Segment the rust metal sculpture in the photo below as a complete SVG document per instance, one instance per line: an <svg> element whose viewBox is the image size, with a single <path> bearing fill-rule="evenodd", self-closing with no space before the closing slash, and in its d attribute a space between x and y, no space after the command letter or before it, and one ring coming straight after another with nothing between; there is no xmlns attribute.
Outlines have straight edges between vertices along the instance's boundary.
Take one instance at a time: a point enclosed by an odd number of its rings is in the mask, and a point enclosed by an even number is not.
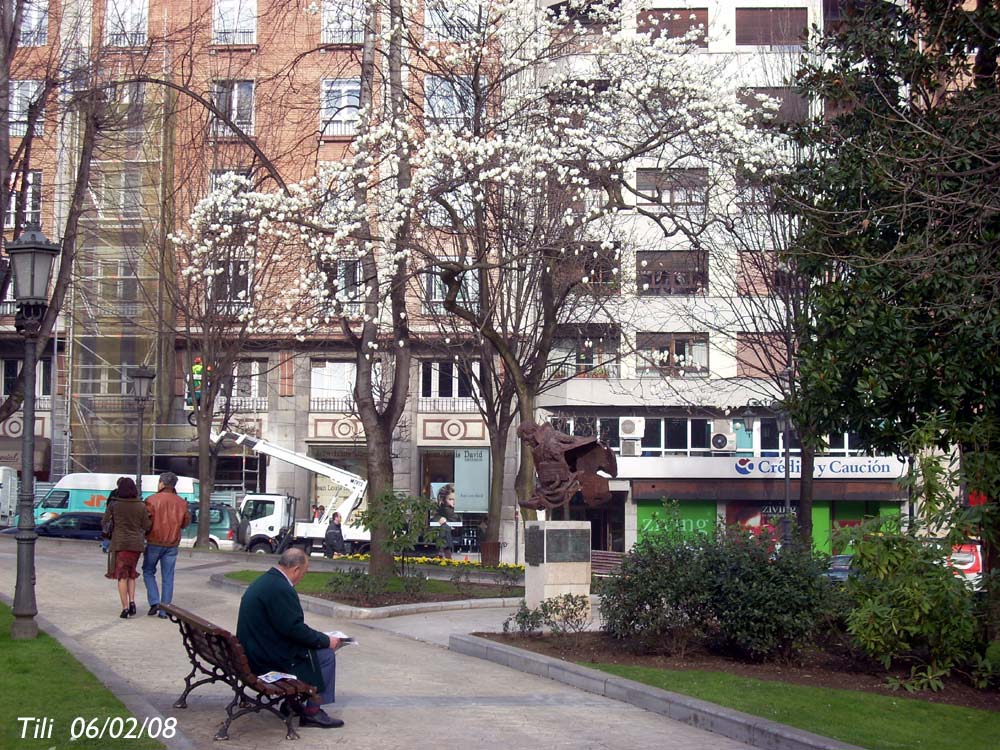
<svg viewBox="0 0 1000 750"><path fill-rule="evenodd" d="M607 477L601 476L597 473L600 469L612 477L618 475L615 454L594 437L574 437L555 430L549 423L524 422L517 428L518 437L531 447L538 480L532 497L520 503L522 507L534 509L553 509L566 505L579 491L588 507L598 507L610 501L611 494Z"/></svg>

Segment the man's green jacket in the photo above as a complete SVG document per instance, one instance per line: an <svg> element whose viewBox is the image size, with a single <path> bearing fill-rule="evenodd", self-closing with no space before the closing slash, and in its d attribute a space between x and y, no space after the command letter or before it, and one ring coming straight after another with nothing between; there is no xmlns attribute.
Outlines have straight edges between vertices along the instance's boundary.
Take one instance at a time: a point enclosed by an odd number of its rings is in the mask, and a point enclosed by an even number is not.
<svg viewBox="0 0 1000 750"><path fill-rule="evenodd" d="M256 579L243 594L238 615L237 637L245 651L251 668L258 675L274 670L294 674L300 679L315 686L321 691L325 686L314 651L329 646L329 636L306 625L298 594L283 573L276 568L271 568L268 572Z"/></svg>

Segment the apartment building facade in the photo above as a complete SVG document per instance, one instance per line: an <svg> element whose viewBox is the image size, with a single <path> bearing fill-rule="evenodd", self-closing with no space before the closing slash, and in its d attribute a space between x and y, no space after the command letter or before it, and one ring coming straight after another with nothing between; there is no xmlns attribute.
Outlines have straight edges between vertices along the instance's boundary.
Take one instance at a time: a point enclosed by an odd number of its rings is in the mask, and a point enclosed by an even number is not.
<svg viewBox="0 0 1000 750"><path fill-rule="evenodd" d="M111 0L78 6L33 0L31 22L22 35L23 57L55 44L86 53L95 80L106 81L112 123L99 136L87 192L72 285L52 352L42 360L38 436L52 444L39 458L39 478L55 478L72 470L133 472L135 444L141 443L151 469L197 474L197 452L191 415L193 351L163 275L180 272L170 261L171 238L200 199L228 172L245 175L254 183L307 180L322 164L348 157L359 120L364 10L357 0L325 0L308 9L262 0L206 0L193 6L165 0ZM666 205L673 211L737 211L744 204L718 188L726 179L695 162L667 175L654 162L639 162L622 175L631 196L617 218L642 238L620 261L620 272L610 290L614 318L566 328L555 348L551 387L538 399L539 416L576 435L598 435L620 455L613 503L596 511L573 503L560 516L592 520L594 548L626 550L651 523L665 498L679 500L684 523L700 528L722 514L728 521L765 526L784 510L784 437L771 410L776 373L746 336L762 334L746 323L754 313L733 314L754 291L733 236L711 230L698 246L667 238L643 223L642 209ZM333 328L303 340L263 337L250 343L234 362L224 403L231 427L364 475L367 457L364 431L354 405L355 351ZM396 489L431 496L444 484L455 484L458 510L469 528L477 527L488 509L490 438L476 403L474 377L434 347L415 345L409 399L392 441ZM804 29L834 14L819 0L730 0L700 4L656 0L628 12L635 32L678 36L703 27L697 54L719 61L749 89L778 101L778 118L803 117L811 110L786 84ZM869 514L898 511L900 499L892 479L903 473L897 462L863 457L847 434L832 437L830 455L818 460L814 520L818 545L828 544L829 529ZM84 118L72 115L55 120L39 140L45 145L28 174L40 190L29 193L48 237L61 240L75 152ZM229 446L219 460L217 488L285 492L325 506L334 489L304 471ZM513 485L517 448L512 439L506 455L502 540L508 543L504 557L514 560L519 533ZM139 436L129 374L141 363L157 368L156 399ZM252 290L246 265L236 257L215 284L234 311ZM426 85L425 115L453 118L457 108L445 86L437 95ZM430 277L413 309L431 314L440 309L443 288ZM448 42L447 11L430 5L423 28ZM358 283L359 267L341 263L336 272L345 287ZM2 341L14 360L18 345L8 329ZM14 90L30 92L27 73ZM797 445L788 445L794 476ZM799 494L795 478L788 485L792 500Z"/></svg>

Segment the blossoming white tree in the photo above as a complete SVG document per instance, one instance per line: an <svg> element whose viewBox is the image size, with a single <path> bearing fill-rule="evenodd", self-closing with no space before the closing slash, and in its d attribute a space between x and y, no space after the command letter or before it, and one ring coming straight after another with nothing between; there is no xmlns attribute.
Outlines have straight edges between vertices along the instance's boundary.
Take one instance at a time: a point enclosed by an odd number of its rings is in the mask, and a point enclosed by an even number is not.
<svg viewBox="0 0 1000 750"><path fill-rule="evenodd" d="M664 224L657 214L622 221L616 212L628 204L629 174L636 161L729 168L735 163L764 164L772 157L767 143L745 127L746 107L724 84L725 65L693 53L700 29L676 37L635 29L635 6L573 0L539 12L532 3L503 0L461 0L446 6L389 0L366 7L357 135L347 159L324 166L315 178L280 195L243 194L239 211L212 220L236 228L249 213L254 237L308 249L310 262L286 294L313 300L304 316L283 321L289 328L342 335L354 346L357 368L355 403L366 434L371 501L393 488L392 439L408 395L412 346L451 327L457 341L472 342L482 360L499 359L521 419L531 419L558 325L615 314L606 292L613 288L620 258L651 232L694 238L704 229L693 222ZM381 529L373 529L373 573L388 570ZM530 462L523 459L522 487L531 481Z"/></svg>

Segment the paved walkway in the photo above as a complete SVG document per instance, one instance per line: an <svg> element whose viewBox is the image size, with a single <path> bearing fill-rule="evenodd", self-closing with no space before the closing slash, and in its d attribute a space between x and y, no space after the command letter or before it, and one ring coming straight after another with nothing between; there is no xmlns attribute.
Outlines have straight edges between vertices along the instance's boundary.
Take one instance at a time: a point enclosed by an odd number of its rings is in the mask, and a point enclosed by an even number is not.
<svg viewBox="0 0 1000 750"><path fill-rule="evenodd" d="M659 750L736 750L748 746L631 706L441 648L450 634L499 629L508 612L501 609L438 612L376 621L343 620L307 614L307 622L320 630L342 630L356 636L361 644L338 653L338 703L332 714L346 720L343 730L302 729L302 749L343 747L386 750L453 747L500 748L655 748ZM105 559L95 544L39 541L36 552L38 612L79 644L83 653L104 663L117 692L133 691L166 717L174 716L193 748L219 748L211 741L232 691L214 684L194 690L185 711L171 708L181 690L188 663L175 625L143 615L123 622L113 583L103 578ZM211 574L267 564L227 560L225 555L202 554L179 558L174 602L224 627L235 629L239 599L236 593L207 586ZM274 748L284 742L283 725L272 717L246 716L231 725L229 748ZM0 591L12 597L16 572L14 539L0 539ZM136 604L142 613L147 609L141 581Z"/></svg>

